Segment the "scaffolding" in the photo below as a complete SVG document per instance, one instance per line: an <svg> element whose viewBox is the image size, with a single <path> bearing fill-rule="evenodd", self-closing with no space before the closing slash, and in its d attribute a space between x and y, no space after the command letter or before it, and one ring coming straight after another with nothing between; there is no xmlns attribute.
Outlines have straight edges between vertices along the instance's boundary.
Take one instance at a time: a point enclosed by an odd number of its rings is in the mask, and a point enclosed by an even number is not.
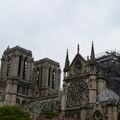
<svg viewBox="0 0 120 120"><path fill-rule="evenodd" d="M106 51L104 54L96 59L97 63L96 65L97 67L97 73L100 74L107 79L107 87L111 89L115 92L120 96L120 86L119 88L120 84L120 53L119 53L115 51Z"/></svg>

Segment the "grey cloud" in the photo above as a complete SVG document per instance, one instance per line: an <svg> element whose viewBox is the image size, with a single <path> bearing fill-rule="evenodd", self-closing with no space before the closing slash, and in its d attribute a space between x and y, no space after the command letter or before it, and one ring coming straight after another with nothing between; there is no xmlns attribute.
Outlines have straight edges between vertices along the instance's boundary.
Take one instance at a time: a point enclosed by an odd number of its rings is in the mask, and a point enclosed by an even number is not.
<svg viewBox="0 0 120 120"><path fill-rule="evenodd" d="M9 43L10 47L17 45L19 45L28 49L32 50L34 55L35 59L39 59L45 57L49 57L53 59L58 60L61 64L63 69L66 49L69 48L70 58L73 58L76 53L76 47L79 42L80 44L80 51L83 56L87 56L90 52L91 43L92 39L95 43L96 53L101 52L105 50L112 49L119 49L120 29L120 22L119 24L120 16L120 10L119 5L120 1L118 0L60 0L18 0L20 1L14 0L1 0L0 3L0 41L2 45L0 49L0 54L1 56L3 51Z"/></svg>

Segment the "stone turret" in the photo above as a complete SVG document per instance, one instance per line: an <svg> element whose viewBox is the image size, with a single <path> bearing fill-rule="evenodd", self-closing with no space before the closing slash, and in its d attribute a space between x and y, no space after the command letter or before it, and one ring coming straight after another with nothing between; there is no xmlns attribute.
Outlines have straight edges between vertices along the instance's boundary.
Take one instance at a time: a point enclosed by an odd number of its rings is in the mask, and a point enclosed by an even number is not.
<svg viewBox="0 0 120 120"><path fill-rule="evenodd" d="M91 55L90 57L91 61L95 61L95 55L93 42L92 42Z"/></svg>
<svg viewBox="0 0 120 120"><path fill-rule="evenodd" d="M64 70L64 77L67 77L68 72L69 68L69 60L68 49L67 50L66 57L64 69L63 72Z"/></svg>
<svg viewBox="0 0 120 120"><path fill-rule="evenodd" d="M91 58L87 60L87 72L89 76L89 82L90 86L89 87L89 101L92 101L95 96L96 98L97 94L97 89L98 85L96 75L96 62L94 48L93 41L92 43L91 52L90 57Z"/></svg>

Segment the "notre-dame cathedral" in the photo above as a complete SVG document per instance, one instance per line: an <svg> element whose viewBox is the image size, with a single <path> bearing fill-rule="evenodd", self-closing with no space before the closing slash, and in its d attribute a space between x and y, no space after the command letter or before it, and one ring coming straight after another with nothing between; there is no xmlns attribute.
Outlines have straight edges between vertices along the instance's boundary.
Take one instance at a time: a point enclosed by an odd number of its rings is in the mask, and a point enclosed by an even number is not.
<svg viewBox="0 0 120 120"><path fill-rule="evenodd" d="M48 58L40 59L42 60L34 61L34 60L32 56L32 52L23 48L16 46L17 47L10 48L8 47L4 52L1 59L1 63L0 82L0 104L3 105L15 105L26 106L26 108L32 115L33 116L37 115L41 112L39 111L43 109L46 107L57 107L56 103L57 104L60 103L60 99L59 95L60 91L60 80L61 72L59 63Z"/></svg>
<svg viewBox="0 0 120 120"><path fill-rule="evenodd" d="M120 120L120 78L120 55L113 52L98 58L95 57L94 47L92 43L92 45L90 57L84 58L80 53L79 48L79 44L78 46L76 55L72 62L69 61L69 56L67 51L63 73L64 73L63 86L63 92L60 91L60 87L61 71L59 63L53 60L46 58L36 61L33 59L32 52L18 46L11 48L8 47L4 52L1 59L0 84L0 105L20 105L31 114L32 118L35 119L43 109L50 109L58 111L58 110L62 111L65 117L72 117L76 115L78 120Z"/></svg>

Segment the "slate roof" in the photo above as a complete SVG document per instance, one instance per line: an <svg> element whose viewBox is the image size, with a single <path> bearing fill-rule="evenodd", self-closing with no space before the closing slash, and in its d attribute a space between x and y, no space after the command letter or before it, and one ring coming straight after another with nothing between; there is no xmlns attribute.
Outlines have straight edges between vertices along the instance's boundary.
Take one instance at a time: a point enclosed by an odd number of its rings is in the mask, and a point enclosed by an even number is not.
<svg viewBox="0 0 120 120"><path fill-rule="evenodd" d="M99 103L100 102L114 101L114 99L117 103L119 101L120 97L113 91L107 88L103 90L98 96ZM92 103L95 103L96 102L96 98L95 98Z"/></svg>

